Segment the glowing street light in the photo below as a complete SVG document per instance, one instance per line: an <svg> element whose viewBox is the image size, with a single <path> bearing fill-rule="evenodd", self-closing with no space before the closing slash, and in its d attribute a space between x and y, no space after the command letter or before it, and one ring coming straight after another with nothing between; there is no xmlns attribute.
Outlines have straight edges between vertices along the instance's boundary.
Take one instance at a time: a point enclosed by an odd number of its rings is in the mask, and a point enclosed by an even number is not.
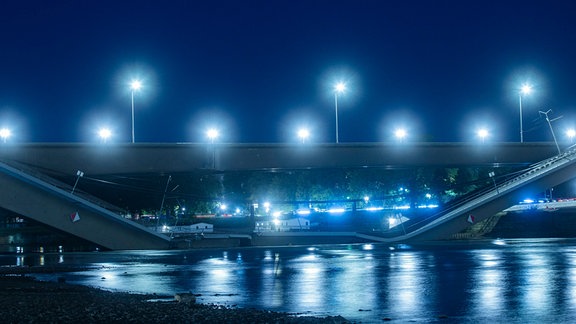
<svg viewBox="0 0 576 324"><path fill-rule="evenodd" d="M10 130L6 128L2 128L1 130L0 128L0 138L2 138L3 143L6 143L7 139L12 135Z"/></svg>
<svg viewBox="0 0 576 324"><path fill-rule="evenodd" d="M298 136L301 140L302 144L303 143L309 138L310 134L310 131L309 133L308 129L303 128L298 131Z"/></svg>
<svg viewBox="0 0 576 324"><path fill-rule="evenodd" d="M523 96L529 95L532 91L533 90L532 86L528 84L524 84L521 88L519 94L519 106L520 126L520 136L521 144L523 141L523 119L522 100Z"/></svg>
<svg viewBox="0 0 576 324"><path fill-rule="evenodd" d="M402 142L407 136L407 131L405 129L401 128L397 129L396 128L395 134L394 132L396 138L400 141Z"/></svg>
<svg viewBox="0 0 576 324"><path fill-rule="evenodd" d="M106 143L108 139L112 136L112 133L110 129L106 128L101 128L98 132L99 137L100 137L104 144L105 143Z"/></svg>
<svg viewBox="0 0 576 324"><path fill-rule="evenodd" d="M566 136L569 138L570 142L574 142L573 141L576 136L576 130L572 129L568 129L566 132Z"/></svg>
<svg viewBox="0 0 576 324"><path fill-rule="evenodd" d="M142 86L142 85L141 81L137 80L133 80L130 85L131 93L131 103L132 123L132 143L135 143L135 139L134 122L134 94L135 92L140 90Z"/></svg>
<svg viewBox="0 0 576 324"><path fill-rule="evenodd" d="M219 137L219 132L217 129L211 128L207 130L206 135L212 144L213 144L215 140Z"/></svg>
<svg viewBox="0 0 576 324"><path fill-rule="evenodd" d="M485 140L487 136L488 138L489 133L487 129L481 128L483 129L479 129L477 132L478 137L480 138L483 144Z"/></svg>
<svg viewBox="0 0 576 324"><path fill-rule="evenodd" d="M339 135L338 130L339 132L338 119L338 94L343 93L346 89L346 85L342 82L340 82L335 85L334 89L335 99L335 114L336 134L336 143L339 143Z"/></svg>

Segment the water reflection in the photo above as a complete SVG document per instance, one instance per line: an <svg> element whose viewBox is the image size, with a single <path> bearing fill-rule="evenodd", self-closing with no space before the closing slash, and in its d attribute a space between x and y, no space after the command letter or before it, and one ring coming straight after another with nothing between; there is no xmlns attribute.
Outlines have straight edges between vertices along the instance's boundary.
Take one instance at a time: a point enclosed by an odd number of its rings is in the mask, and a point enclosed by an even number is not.
<svg viewBox="0 0 576 324"><path fill-rule="evenodd" d="M418 252L408 251L401 253L396 252L390 255L389 260L389 266L390 272L387 281L387 289L383 289L387 294L387 303L391 311L391 316L395 318L409 314L420 313L424 311L426 291L426 285L425 278L428 274L422 269L422 257Z"/></svg>
<svg viewBox="0 0 576 324"><path fill-rule="evenodd" d="M79 264L92 266L94 270L61 274L69 282L101 287L108 289L172 295L176 292L189 291L202 295L200 302L253 307L279 311L326 315L341 315L352 320L371 322L389 318L403 322L422 322L437 321L441 313L459 322L535 322L575 322L576 315L576 241L546 242L503 240L462 246L448 243L431 246L392 248L381 244L310 247L177 251L149 251L51 255L19 254L0 257L1 264L15 265L38 264ZM53 280L55 275L44 275L45 280Z"/></svg>
<svg viewBox="0 0 576 324"><path fill-rule="evenodd" d="M520 274L521 278L520 293L521 291L520 300L523 309L531 313L545 313L550 311L551 294L553 286L554 276L554 266L548 253L544 253L540 250L531 249L520 255L520 265L523 271Z"/></svg>
<svg viewBox="0 0 576 324"><path fill-rule="evenodd" d="M284 288L280 277L282 274L282 265L279 253L274 253L270 250L265 250L262 267L262 291L260 295L260 302L266 308L274 308L281 307L284 303Z"/></svg>
<svg viewBox="0 0 576 324"><path fill-rule="evenodd" d="M503 250L490 249L490 250L473 251L471 258L477 261L477 265L473 270L471 278L475 278L473 287L471 288L472 297L470 301L471 305L470 310L476 312L475 316L483 316L487 313L494 315L505 311L504 304L508 287L508 283L505 276L504 259Z"/></svg>

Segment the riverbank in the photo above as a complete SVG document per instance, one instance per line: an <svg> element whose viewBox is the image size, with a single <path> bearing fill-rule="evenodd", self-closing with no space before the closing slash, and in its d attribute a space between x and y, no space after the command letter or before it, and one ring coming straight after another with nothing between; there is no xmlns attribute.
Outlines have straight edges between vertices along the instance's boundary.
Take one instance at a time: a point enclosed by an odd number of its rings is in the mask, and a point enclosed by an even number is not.
<svg viewBox="0 0 576 324"><path fill-rule="evenodd" d="M0 305L2 305L2 323L69 323L76 322L91 323L114 322L153 323L274 323L349 323L344 318L339 316L322 318L252 309L245 309L230 307L214 304L209 305L175 301L174 296L168 296L133 294L121 292L113 292L82 286L68 284L64 282L46 282L36 281L31 275L15 274L0 275Z"/></svg>

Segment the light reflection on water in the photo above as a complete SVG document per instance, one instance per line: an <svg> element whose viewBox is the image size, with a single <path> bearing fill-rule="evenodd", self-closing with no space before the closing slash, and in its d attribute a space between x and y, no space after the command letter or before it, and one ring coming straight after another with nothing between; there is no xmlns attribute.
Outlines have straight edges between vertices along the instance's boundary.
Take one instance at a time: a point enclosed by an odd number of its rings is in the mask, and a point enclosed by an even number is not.
<svg viewBox="0 0 576 324"><path fill-rule="evenodd" d="M45 265L61 264L92 266L90 271L54 274L38 274L37 278L53 281L62 275L69 282L115 290L172 295L177 292L188 291L201 295L198 300L205 303L217 303L296 313L319 315L341 315L352 320L360 320L364 322L380 321L384 318L403 321L506 322L575 322L576 315L576 241L502 240L497 242L449 243L428 246L348 245L333 246L174 251L148 251L0 256L0 265Z"/></svg>

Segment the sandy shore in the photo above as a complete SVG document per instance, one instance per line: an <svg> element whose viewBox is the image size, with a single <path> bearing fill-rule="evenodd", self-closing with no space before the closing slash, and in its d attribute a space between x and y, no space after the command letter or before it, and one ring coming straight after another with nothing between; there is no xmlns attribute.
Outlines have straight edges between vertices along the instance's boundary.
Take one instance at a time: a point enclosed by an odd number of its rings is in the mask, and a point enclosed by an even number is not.
<svg viewBox="0 0 576 324"><path fill-rule="evenodd" d="M209 305L175 301L174 296L145 295L113 292L82 286L73 285L62 282L44 282L36 281L31 275L15 274L2 274L0 278L0 304L2 308L1 317L3 323L73 323L81 322L85 323L118 322L149 323L215 323L349 323L341 316L320 318L301 316L294 314L271 312L262 310L233 308L219 305ZM154 299L163 301L150 302Z"/></svg>

